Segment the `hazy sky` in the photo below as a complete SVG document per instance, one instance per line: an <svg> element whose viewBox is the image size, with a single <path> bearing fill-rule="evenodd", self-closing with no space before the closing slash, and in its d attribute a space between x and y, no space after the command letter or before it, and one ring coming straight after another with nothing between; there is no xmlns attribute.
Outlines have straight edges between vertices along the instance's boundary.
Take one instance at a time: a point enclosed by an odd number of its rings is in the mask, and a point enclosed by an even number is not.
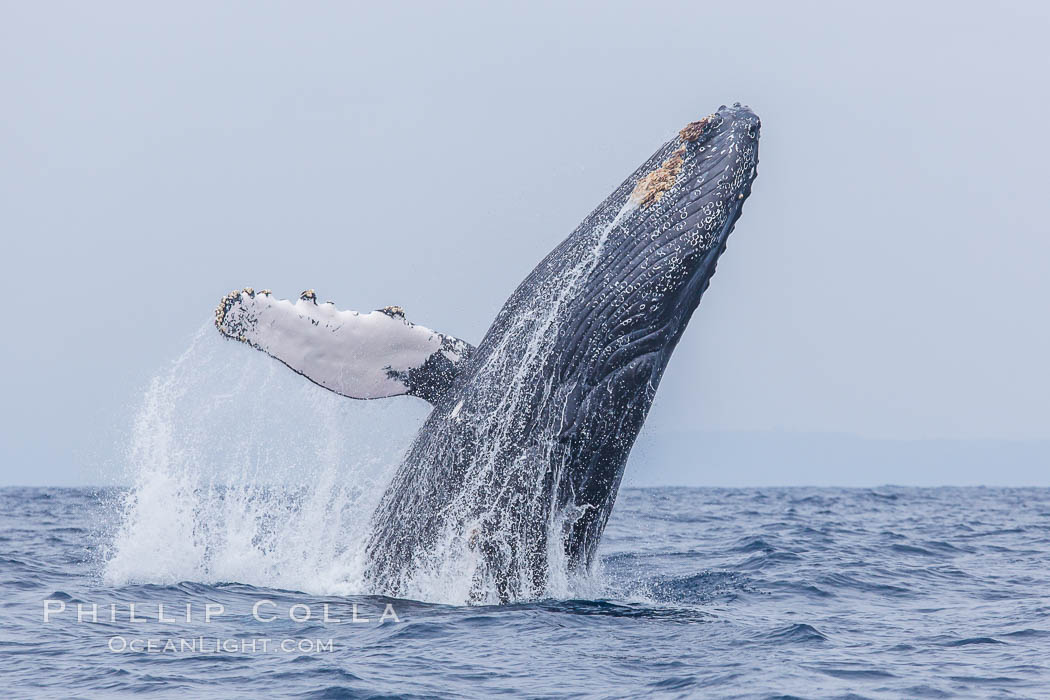
<svg viewBox="0 0 1050 700"><path fill-rule="evenodd" d="M647 440L682 431L816 432L899 439L1050 439L1048 142L1050 5L1039 3L371 3L50 3L2 1L0 5L0 217L4 264L0 483L83 483L98 463L113 461L145 384L181 352L227 290L251 284L287 298L310 286L345 309L403 304L410 319L476 342L518 281L636 166L686 122L734 100L749 104L763 119L759 177L715 278L668 370L647 426ZM787 481L771 468L769 483Z"/></svg>

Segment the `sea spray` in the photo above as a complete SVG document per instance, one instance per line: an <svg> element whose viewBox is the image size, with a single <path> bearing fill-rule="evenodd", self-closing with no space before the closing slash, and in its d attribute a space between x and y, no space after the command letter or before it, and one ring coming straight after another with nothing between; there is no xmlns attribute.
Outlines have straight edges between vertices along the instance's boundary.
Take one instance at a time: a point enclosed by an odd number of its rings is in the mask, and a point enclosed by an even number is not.
<svg viewBox="0 0 1050 700"><path fill-rule="evenodd" d="M118 504L118 522L102 571L105 583L237 582L324 594L363 593L363 546L374 507L427 409L421 401L406 398L380 402L351 402L304 381L270 359L253 353L237 352L215 334L209 323L198 332L185 352L148 387L130 433L126 461L126 481L130 486Z"/></svg>

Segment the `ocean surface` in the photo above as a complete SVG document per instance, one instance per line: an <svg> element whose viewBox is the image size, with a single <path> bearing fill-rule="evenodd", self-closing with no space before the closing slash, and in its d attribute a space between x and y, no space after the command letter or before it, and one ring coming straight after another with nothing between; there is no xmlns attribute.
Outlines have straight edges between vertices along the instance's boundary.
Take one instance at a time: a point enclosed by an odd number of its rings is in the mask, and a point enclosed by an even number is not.
<svg viewBox="0 0 1050 700"><path fill-rule="evenodd" d="M338 588L338 572L320 568L304 538L298 562L294 544L281 540L281 557L237 561L236 533L254 532L243 548L259 547L263 531L211 506L187 533L165 519L162 500L150 506L164 527L149 529L143 520L129 522L128 490L9 488L0 490L0 690L4 697L103 697L115 695L322 698L361 697L1050 697L1050 489L925 488L623 489L601 547L601 569L576 591L547 599L481 607L360 595ZM271 511L288 498L287 517L300 518L306 505L295 494L267 493ZM129 541L129 526L147 533L143 541Z"/></svg>

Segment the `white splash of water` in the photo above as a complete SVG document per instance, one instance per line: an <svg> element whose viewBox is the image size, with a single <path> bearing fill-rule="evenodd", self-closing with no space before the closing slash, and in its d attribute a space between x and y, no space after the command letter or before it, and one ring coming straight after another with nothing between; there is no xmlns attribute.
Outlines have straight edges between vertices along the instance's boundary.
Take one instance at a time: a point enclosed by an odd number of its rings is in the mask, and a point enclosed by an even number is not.
<svg viewBox="0 0 1050 700"><path fill-rule="evenodd" d="M428 410L422 401L406 398L359 403L328 393L263 355L222 340L209 323L200 330L187 351L148 388L131 433L126 470L131 487L120 504L119 525L108 551L102 574L106 584L149 583L167 584L188 580L210 583L237 582L324 594L365 593L362 577L364 544L373 510L411 438Z"/></svg>

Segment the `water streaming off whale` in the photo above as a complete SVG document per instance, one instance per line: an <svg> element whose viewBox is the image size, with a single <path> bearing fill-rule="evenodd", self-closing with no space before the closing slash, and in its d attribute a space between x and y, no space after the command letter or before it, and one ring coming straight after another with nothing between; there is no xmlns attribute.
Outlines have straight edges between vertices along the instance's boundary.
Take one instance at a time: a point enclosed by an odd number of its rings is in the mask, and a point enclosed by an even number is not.
<svg viewBox="0 0 1050 700"><path fill-rule="evenodd" d="M537 385L534 381L550 358L567 321L566 304L581 292L580 286L597 267L611 234L636 206L625 200L612 215L599 213L575 246L563 253L572 260L565 274L541 278L527 307L496 321L496 327L504 320L507 324L490 347L483 347L471 394L435 406L452 418L435 428L446 433L429 444L455 445L456 456L431 452L418 462L411 460L402 474L406 483L394 483L391 493L414 493L416 498L446 499L430 546L414 555L398 554L399 595L429 601L438 590L456 602L495 602L509 597L503 582L510 578L516 585L512 598L567 597L596 589L597 571L572 573L561 542L566 517L573 517L571 510L560 510L549 488L559 482L559 474L549 474L537 466L551 462L560 424L557 413L544 416L541 408L556 403L552 380ZM449 460L466 466L449 485L443 473L425 474L414 469L446 470ZM478 540L483 537L489 551L499 550L499 569L492 571ZM451 497L417 488L419 483L445 484ZM547 420L538 432L529 428L535 420ZM538 545L546 556L529 556Z"/></svg>

